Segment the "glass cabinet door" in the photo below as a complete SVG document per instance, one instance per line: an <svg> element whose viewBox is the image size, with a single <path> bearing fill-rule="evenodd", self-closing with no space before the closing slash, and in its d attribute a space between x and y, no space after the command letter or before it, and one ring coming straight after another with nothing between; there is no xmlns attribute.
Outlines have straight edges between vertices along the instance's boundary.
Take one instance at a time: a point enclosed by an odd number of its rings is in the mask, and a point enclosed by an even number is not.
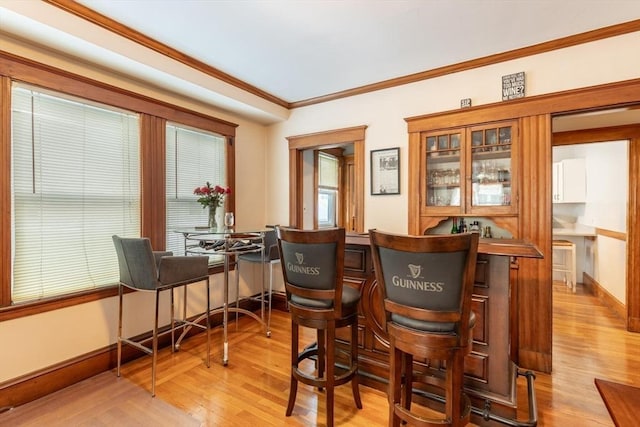
<svg viewBox="0 0 640 427"><path fill-rule="evenodd" d="M492 126L474 127L470 129L471 149L471 208L481 207L512 206L512 141L513 125L503 124Z"/></svg>
<svg viewBox="0 0 640 427"><path fill-rule="evenodd" d="M459 207L464 204L464 196L461 192L461 184L463 180L461 173L461 159L462 133L458 131L450 133L430 134L425 135L426 161L426 197L425 201L426 207Z"/></svg>

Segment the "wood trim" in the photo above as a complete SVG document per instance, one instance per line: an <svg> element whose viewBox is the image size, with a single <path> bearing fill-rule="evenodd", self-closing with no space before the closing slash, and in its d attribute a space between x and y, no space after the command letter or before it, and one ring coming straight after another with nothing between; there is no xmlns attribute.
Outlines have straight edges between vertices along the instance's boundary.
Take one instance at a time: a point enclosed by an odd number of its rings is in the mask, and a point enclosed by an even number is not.
<svg viewBox="0 0 640 427"><path fill-rule="evenodd" d="M354 96L385 89L404 85L482 67L552 51L633 32L640 30L640 19L582 33L530 46L442 67L367 85L309 99L290 103L288 108L297 108Z"/></svg>
<svg viewBox="0 0 640 427"><path fill-rule="evenodd" d="M316 229L318 228L317 201L318 199L318 187L319 179L318 175L319 157L319 150L314 150L313 155L313 203L311 204L311 208L313 211L313 228Z"/></svg>
<svg viewBox="0 0 640 427"><path fill-rule="evenodd" d="M518 286L518 307L520 311L520 319L518 335L519 362L522 367L548 372L552 371L552 277L551 246L552 190L551 179L552 154L551 143L551 119L549 114L527 117L523 117L520 123L521 141L521 182L527 183L527 191L520 192L518 211L519 215L518 221L519 237L534 244L542 252L544 259L534 260L526 258L519 260Z"/></svg>
<svg viewBox="0 0 640 427"><path fill-rule="evenodd" d="M15 407L40 398L112 368L116 359L115 352L115 344L110 348L100 349L30 374L13 379L6 383L0 384L0 407Z"/></svg>
<svg viewBox="0 0 640 427"><path fill-rule="evenodd" d="M0 76L0 307L6 306L11 303L10 286L1 284L11 284L11 167L11 137L10 133L11 127L11 80L6 77Z"/></svg>
<svg viewBox="0 0 640 427"><path fill-rule="evenodd" d="M101 288L97 290L85 291L67 295L60 297L55 297L11 306L7 306L0 308L0 322L23 317L42 313L102 299L117 296L119 292L116 285ZM2 289L6 288L3 284ZM6 286L7 291L10 287Z"/></svg>
<svg viewBox="0 0 640 427"><path fill-rule="evenodd" d="M602 304L610 308L622 319L626 319L626 310L625 305L612 295L597 281L587 273L583 272L583 277L582 281L585 288L587 290L598 298Z"/></svg>
<svg viewBox="0 0 640 427"><path fill-rule="evenodd" d="M153 116L142 114L140 118L141 182L141 235L149 238L153 247L163 251L166 247L166 214L165 209L157 209L157 206L166 206L165 170L166 148L166 120Z"/></svg>
<svg viewBox="0 0 640 427"><path fill-rule="evenodd" d="M558 132L553 134L553 146L571 145L585 143L593 143L629 139L640 136L640 124L634 124L632 125L616 126L612 127L593 129L588 129L573 131Z"/></svg>
<svg viewBox="0 0 640 427"><path fill-rule="evenodd" d="M412 235L421 235L425 232L421 227L420 214L424 201L423 197L426 192L425 184L422 179L408 179L408 233ZM421 137L420 132L409 133L408 150L408 177L421 177L422 150Z"/></svg>
<svg viewBox="0 0 640 427"><path fill-rule="evenodd" d="M302 175L303 163L302 155L304 150L313 149L326 149L348 144L354 144L354 161L356 186L355 190L356 212L356 232L364 232L364 175L365 161L364 150L366 125L287 137L289 144L289 218L290 226L299 228L303 228L303 179Z"/></svg>
<svg viewBox="0 0 640 427"><path fill-rule="evenodd" d="M355 208L355 217L354 232L364 232L364 224L365 212L364 210L365 204L364 200L365 196L365 142L363 135L362 139L354 141L354 180L355 184L352 190L354 192Z"/></svg>
<svg viewBox="0 0 640 427"><path fill-rule="evenodd" d="M233 190L225 197L224 206L225 212L235 212L236 187L235 166L236 161L235 150L235 137L229 136L226 139L226 147L225 151L226 161L226 186Z"/></svg>
<svg viewBox="0 0 640 427"><path fill-rule="evenodd" d="M219 80L281 106L289 108L289 103L271 94L232 76L193 57L187 55L139 32L74 1L68 0L44 0L45 2L81 18L160 54Z"/></svg>
<svg viewBox="0 0 640 427"><path fill-rule="evenodd" d="M640 266L638 262L640 258L640 215L639 211L640 203L640 135L629 140L629 176L627 226L627 243L626 247L627 251L626 274L626 304L627 310L626 317L627 329L632 332L640 332Z"/></svg>
<svg viewBox="0 0 640 427"><path fill-rule="evenodd" d="M301 172L303 168L303 151L291 147L289 150L289 220L289 226L295 228L301 228L303 224L303 210L297 208L302 205L303 183ZM297 171L294 173L291 171Z"/></svg>
<svg viewBox="0 0 640 427"><path fill-rule="evenodd" d="M367 125L324 131L300 135L286 137L289 143L289 148L299 149L297 150L315 148L330 148L339 144L350 143L359 140L364 140Z"/></svg>
<svg viewBox="0 0 640 427"><path fill-rule="evenodd" d="M595 231L598 236L602 236L624 241L626 242L627 238L627 233L610 230L596 227Z"/></svg>

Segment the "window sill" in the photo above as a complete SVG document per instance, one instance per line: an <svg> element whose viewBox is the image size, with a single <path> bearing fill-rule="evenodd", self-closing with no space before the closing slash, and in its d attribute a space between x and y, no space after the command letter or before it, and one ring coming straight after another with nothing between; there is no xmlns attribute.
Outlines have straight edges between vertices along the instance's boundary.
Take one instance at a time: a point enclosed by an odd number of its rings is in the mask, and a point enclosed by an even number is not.
<svg viewBox="0 0 640 427"><path fill-rule="evenodd" d="M85 291L72 294L22 303L0 308L0 322L55 310L116 296L118 295L118 287L116 283L115 285L102 288L97 290ZM209 274L216 274L224 271L224 266L219 264L209 266ZM134 292L128 289L124 292Z"/></svg>

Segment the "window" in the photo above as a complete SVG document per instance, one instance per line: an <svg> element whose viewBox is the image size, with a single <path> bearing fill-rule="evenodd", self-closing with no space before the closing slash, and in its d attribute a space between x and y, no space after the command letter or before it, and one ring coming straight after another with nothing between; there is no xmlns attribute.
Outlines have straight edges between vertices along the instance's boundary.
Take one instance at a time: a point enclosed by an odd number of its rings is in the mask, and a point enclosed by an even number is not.
<svg viewBox="0 0 640 427"><path fill-rule="evenodd" d="M12 303L28 301L111 285L118 282L118 266L111 235L140 236L139 146L139 117L129 112L24 85L13 84L12 93L12 270L11 293Z"/></svg>
<svg viewBox="0 0 640 427"><path fill-rule="evenodd" d="M172 124L167 124L166 137L166 165L167 239L167 249L177 254L183 254L185 250L183 236L173 230L184 229L192 229L196 226L206 226L208 222L208 210L196 201L198 197L193 194L195 188L203 186L207 181L214 185L226 186L225 138L213 133ZM220 216L219 223L222 223L223 207L220 207L217 215Z"/></svg>
<svg viewBox="0 0 640 427"><path fill-rule="evenodd" d="M334 227L337 225L339 178L339 162L338 158L323 152L318 152L318 189L317 212L318 228Z"/></svg>

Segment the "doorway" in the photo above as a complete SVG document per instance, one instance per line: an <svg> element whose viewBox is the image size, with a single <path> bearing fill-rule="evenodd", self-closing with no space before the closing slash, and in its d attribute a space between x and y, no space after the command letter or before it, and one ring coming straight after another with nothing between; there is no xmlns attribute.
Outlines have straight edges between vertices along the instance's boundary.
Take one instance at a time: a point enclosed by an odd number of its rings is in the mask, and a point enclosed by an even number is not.
<svg viewBox="0 0 640 427"><path fill-rule="evenodd" d="M629 284L627 267L632 261L628 243L629 221L633 218L636 202L629 185L637 178L637 172L630 157L631 145L638 143L637 139L640 134L640 111L635 108L617 108L578 113L553 118L553 162L565 159L585 159L586 183L587 191L585 203L553 203L553 220L554 238L558 237L556 233L556 227L565 227L565 235L559 237L575 243L577 256L577 276L585 291L593 294L625 320L629 329L629 307L627 303L630 295L637 291ZM571 235L571 227L577 227L577 232Z"/></svg>
<svg viewBox="0 0 640 427"><path fill-rule="evenodd" d="M287 137L289 144L289 153L290 213L289 226L299 228L311 228L305 220L305 199L310 193L308 186L309 179L305 179L305 154L312 150L328 150L338 148L348 148L352 157L350 174L349 191L344 193L349 193L351 209L348 215L350 214L349 231L358 232L364 232L364 168L365 164L364 151L365 134L366 126L355 127L303 135Z"/></svg>

